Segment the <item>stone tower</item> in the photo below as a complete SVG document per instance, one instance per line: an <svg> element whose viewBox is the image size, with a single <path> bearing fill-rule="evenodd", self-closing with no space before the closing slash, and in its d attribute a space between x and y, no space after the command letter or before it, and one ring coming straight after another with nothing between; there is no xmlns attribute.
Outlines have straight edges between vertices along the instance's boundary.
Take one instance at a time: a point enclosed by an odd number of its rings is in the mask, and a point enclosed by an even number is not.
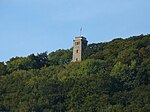
<svg viewBox="0 0 150 112"><path fill-rule="evenodd" d="M81 62L82 60L82 58L83 54L88 42L85 37L81 36L77 37L76 36L74 41L73 39L73 57L72 62Z"/></svg>

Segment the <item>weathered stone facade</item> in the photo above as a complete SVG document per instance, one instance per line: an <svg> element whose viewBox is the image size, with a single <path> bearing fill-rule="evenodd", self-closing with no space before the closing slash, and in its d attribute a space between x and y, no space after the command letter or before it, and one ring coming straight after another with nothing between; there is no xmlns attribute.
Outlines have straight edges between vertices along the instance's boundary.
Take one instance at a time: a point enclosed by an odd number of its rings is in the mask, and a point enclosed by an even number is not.
<svg viewBox="0 0 150 112"><path fill-rule="evenodd" d="M76 36L74 41L73 39L73 57L72 62L81 62L82 60L83 55L84 51L84 50L86 47L88 42L85 37L81 36L77 37Z"/></svg>

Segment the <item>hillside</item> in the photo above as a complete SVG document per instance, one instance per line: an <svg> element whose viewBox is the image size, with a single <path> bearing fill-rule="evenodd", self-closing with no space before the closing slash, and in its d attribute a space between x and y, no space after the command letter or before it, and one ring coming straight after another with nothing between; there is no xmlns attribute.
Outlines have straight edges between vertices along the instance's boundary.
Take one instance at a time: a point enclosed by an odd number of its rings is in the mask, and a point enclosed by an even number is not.
<svg viewBox="0 0 150 112"><path fill-rule="evenodd" d="M16 111L25 112L27 111L46 112L90 112L150 112L150 46L150 35L142 35L130 37L126 39L118 38L113 40L109 42L91 44L85 49L84 60L79 63L70 63L72 58L72 49L64 50L58 50L54 52L49 53L45 52L36 55L32 54L26 57L15 57L6 62L6 65L4 62L0 62L0 111Z"/></svg>

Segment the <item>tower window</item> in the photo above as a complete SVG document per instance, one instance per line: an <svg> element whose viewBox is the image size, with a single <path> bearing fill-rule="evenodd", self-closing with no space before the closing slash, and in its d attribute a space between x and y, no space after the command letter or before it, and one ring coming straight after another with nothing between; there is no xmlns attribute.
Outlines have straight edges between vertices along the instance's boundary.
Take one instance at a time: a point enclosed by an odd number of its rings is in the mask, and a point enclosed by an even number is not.
<svg viewBox="0 0 150 112"><path fill-rule="evenodd" d="M76 61L78 61L78 58L76 58Z"/></svg>
<svg viewBox="0 0 150 112"><path fill-rule="evenodd" d="M76 50L76 54L77 53L80 51Z"/></svg>
<svg viewBox="0 0 150 112"><path fill-rule="evenodd" d="M79 45L81 43L79 42L75 42L75 45Z"/></svg>

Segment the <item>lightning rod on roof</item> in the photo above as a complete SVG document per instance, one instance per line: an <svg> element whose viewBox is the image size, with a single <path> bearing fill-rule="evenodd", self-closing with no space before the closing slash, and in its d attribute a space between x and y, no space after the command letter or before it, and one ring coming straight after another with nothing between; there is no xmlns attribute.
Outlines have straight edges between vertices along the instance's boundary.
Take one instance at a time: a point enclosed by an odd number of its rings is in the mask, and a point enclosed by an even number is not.
<svg viewBox="0 0 150 112"><path fill-rule="evenodd" d="M80 29L80 36L82 36L82 26Z"/></svg>

